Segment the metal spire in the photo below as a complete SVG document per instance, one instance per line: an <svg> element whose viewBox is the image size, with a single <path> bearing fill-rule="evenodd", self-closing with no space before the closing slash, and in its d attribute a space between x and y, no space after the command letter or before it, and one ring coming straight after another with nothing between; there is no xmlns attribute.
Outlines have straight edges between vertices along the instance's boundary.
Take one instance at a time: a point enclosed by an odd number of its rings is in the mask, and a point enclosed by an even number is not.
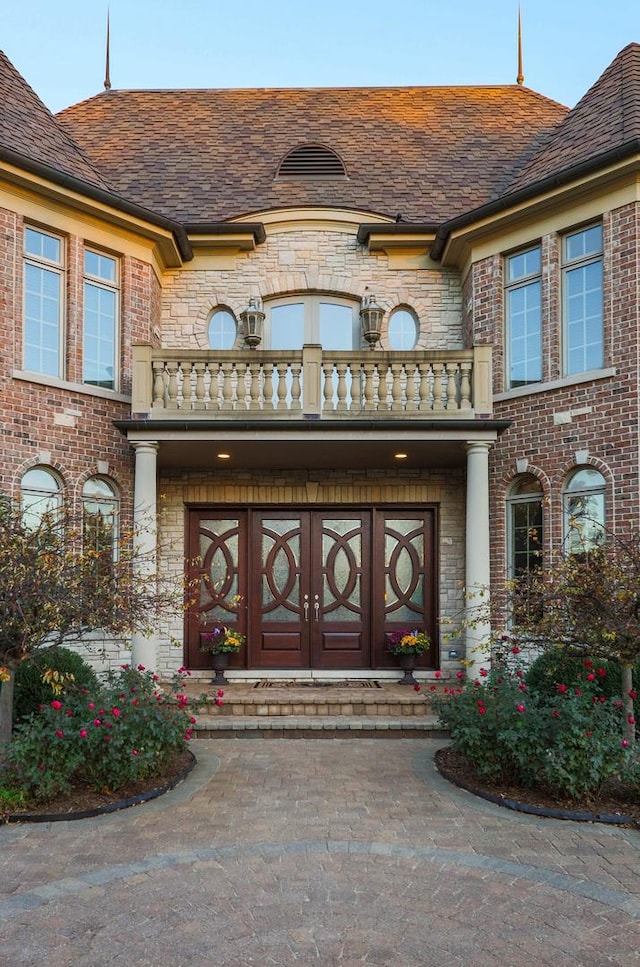
<svg viewBox="0 0 640 967"><path fill-rule="evenodd" d="M106 49L106 57L105 72L104 89L107 91L111 89L110 69L110 28L109 7L107 13Z"/></svg>
<svg viewBox="0 0 640 967"><path fill-rule="evenodd" d="M517 84L522 86L524 81L523 67L522 50L521 8L521 6L519 2L518 9L518 67Z"/></svg>

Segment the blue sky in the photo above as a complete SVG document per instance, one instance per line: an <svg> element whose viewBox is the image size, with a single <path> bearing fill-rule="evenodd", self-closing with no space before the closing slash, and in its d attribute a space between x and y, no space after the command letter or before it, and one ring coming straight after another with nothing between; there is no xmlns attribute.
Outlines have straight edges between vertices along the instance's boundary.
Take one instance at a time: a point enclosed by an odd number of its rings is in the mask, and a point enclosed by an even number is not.
<svg viewBox="0 0 640 967"><path fill-rule="evenodd" d="M482 84L514 83L517 72L517 0L323 0L316 4L291 0L110 0L111 36L111 76L113 88L355 86ZM101 91L103 83L107 0L2 0L0 7L0 46L53 112ZM522 0L525 85L572 107L626 43L640 40L640 3L635 0Z"/></svg>

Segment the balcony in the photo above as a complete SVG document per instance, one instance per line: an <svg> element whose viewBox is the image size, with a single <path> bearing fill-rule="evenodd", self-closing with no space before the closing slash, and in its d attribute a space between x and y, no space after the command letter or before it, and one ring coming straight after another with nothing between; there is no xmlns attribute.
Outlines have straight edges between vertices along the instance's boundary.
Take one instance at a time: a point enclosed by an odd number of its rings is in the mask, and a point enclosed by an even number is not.
<svg viewBox="0 0 640 967"><path fill-rule="evenodd" d="M491 346L479 346L470 350L382 352L366 349L351 352L325 351L318 345L305 345L301 351L261 351L242 349L226 351L157 349L143 343L133 346L132 415L152 419L271 419L370 420L375 413L384 418L472 419L492 416L491 371Z"/></svg>

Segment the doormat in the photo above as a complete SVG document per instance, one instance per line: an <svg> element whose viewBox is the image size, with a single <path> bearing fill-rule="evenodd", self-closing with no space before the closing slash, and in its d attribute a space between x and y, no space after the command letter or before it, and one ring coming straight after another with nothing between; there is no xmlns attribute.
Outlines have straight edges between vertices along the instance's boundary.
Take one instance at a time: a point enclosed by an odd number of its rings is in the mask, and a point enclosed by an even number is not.
<svg viewBox="0 0 640 967"><path fill-rule="evenodd" d="M344 688L381 688L380 683L376 680L354 680L324 681L314 680L310 681L290 680L271 680L267 679L256 682L253 688L298 688L302 687L321 688L335 687Z"/></svg>

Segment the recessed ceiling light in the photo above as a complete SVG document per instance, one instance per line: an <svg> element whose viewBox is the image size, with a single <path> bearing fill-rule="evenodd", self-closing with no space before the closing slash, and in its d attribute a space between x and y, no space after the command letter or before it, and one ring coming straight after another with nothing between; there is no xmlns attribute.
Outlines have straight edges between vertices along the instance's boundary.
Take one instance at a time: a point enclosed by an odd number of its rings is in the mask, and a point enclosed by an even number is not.
<svg viewBox="0 0 640 967"><path fill-rule="evenodd" d="M224 460L229 459L231 458L231 454L226 452L221 452L217 454L217 458Z"/></svg>
<svg viewBox="0 0 640 967"><path fill-rule="evenodd" d="M406 459L408 455L407 453L403 452L399 452L394 454L395 459Z"/></svg>

